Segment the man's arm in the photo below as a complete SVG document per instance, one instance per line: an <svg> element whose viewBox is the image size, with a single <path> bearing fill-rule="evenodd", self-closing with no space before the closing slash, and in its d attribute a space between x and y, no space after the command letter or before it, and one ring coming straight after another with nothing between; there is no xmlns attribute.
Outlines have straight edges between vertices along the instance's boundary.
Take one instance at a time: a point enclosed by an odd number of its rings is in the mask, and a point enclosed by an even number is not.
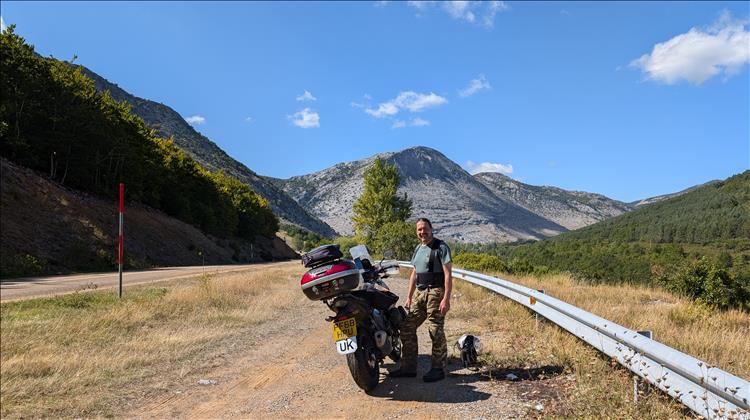
<svg viewBox="0 0 750 420"><path fill-rule="evenodd" d="M453 263L449 262L443 265L444 279L444 296L440 304L439 308L440 312L444 315L450 310L450 298L452 291L452 264Z"/></svg>
<svg viewBox="0 0 750 420"><path fill-rule="evenodd" d="M408 310L410 309L412 299L416 286L416 282L417 278L416 269L413 269L410 276L409 280L408 291L407 297L405 305L405 309Z"/></svg>

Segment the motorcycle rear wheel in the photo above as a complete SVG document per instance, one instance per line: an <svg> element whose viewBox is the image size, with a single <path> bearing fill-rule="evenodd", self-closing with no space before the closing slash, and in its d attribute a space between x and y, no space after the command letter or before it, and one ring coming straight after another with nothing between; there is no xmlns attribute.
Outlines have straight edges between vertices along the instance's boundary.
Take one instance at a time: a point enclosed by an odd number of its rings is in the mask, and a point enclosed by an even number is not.
<svg viewBox="0 0 750 420"><path fill-rule="evenodd" d="M380 363L374 353L374 344L363 335L358 335L357 339L360 344L354 353L347 354L347 363L351 374L356 384L366 392L372 391L379 384L379 368Z"/></svg>
<svg viewBox="0 0 750 420"><path fill-rule="evenodd" d="M393 348L389 356L390 359L397 363L400 361L402 352L402 343L399 337L394 341L393 346Z"/></svg>

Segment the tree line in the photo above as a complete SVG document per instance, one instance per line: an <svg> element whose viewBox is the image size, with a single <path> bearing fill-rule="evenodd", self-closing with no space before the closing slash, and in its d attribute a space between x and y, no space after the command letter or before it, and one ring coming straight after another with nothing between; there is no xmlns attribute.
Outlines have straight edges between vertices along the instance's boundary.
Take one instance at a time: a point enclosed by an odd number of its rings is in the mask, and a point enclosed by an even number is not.
<svg viewBox="0 0 750 420"><path fill-rule="evenodd" d="M655 285L717 308L739 307L750 311L750 170L723 181L702 187L666 201L652 204L608 220L542 241L529 241L510 244L453 244L459 262L463 257L471 265L490 264L497 272L543 274L553 272L569 272L582 281L597 283L621 283ZM502 265L491 259L497 258Z"/></svg>
<svg viewBox="0 0 750 420"><path fill-rule="evenodd" d="M750 309L750 170L724 181L703 187L664 202L656 203L599 223L543 241L524 241L510 244L504 243L479 244L451 243L455 266L477 271L542 276L555 273L568 272L581 281L592 283L614 283L645 284L661 287L712 307ZM355 236L335 239L344 252L358 243L364 243L377 255L388 249L395 251L397 258L408 261L417 242L413 224L406 221L411 215L412 204L408 198L398 196L396 192L399 181L398 168L377 159L364 175L364 191L354 206ZM290 230L303 251L331 241L298 228Z"/></svg>
<svg viewBox="0 0 750 420"><path fill-rule="evenodd" d="M209 172L175 145L171 139L160 138L137 116L132 113L127 103L114 101L108 92L97 92L91 79L70 63L42 57L15 32L12 24L0 36L0 154L10 160L43 173L63 185L104 196L115 198L119 182L125 183L127 199L151 206L216 236L252 239L257 235L272 236L278 228L278 221L265 199L259 196L245 184L221 172Z"/></svg>

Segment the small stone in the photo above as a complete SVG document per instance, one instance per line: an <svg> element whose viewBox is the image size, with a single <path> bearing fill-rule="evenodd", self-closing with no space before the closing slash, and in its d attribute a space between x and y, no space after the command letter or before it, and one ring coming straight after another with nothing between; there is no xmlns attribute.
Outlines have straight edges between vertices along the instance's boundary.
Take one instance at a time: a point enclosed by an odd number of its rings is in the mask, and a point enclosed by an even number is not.
<svg viewBox="0 0 750 420"><path fill-rule="evenodd" d="M516 381L518 378L518 376L512 373L508 373L505 378L511 381Z"/></svg>
<svg viewBox="0 0 750 420"><path fill-rule="evenodd" d="M198 381L198 385L216 385L217 383L217 381L208 379L201 379L199 380Z"/></svg>
<svg viewBox="0 0 750 420"><path fill-rule="evenodd" d="M536 404L535 407L534 407L536 411L540 412L544 410L544 406L540 403Z"/></svg>

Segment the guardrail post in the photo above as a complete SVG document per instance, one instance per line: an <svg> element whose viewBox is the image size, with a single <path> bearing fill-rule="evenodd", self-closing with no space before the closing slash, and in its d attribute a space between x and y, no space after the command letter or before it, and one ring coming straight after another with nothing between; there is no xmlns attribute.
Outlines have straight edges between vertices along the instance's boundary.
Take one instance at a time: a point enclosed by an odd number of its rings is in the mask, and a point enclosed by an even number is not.
<svg viewBox="0 0 750 420"><path fill-rule="evenodd" d="M539 313L535 312L535 318L536 328L539 329L540 320L540 316ZM544 289L537 289L537 291L543 294L546 294Z"/></svg>
<svg viewBox="0 0 750 420"><path fill-rule="evenodd" d="M638 399L639 385L644 383L644 393L651 390L650 384L647 382L643 382L637 375L633 377L633 401L636 406L638 403ZM637 331L637 333L650 339L653 339L653 330L643 330L641 331Z"/></svg>

